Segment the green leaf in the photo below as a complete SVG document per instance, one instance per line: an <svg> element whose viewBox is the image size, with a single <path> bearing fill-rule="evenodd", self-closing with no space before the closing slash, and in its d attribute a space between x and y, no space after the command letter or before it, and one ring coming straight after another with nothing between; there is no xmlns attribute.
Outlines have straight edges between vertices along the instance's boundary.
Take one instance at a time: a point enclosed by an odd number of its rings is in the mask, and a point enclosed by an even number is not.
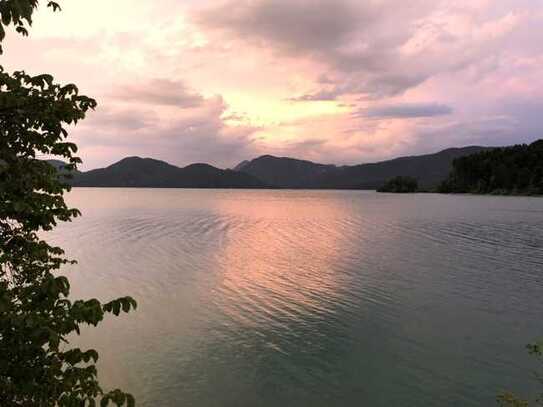
<svg viewBox="0 0 543 407"><path fill-rule="evenodd" d="M29 34L27 29L22 26L17 26L15 31L23 35L24 36L28 36ZM2 38L3 40L3 37Z"/></svg>
<svg viewBox="0 0 543 407"><path fill-rule="evenodd" d="M54 229L59 223L69 221L81 213L67 205L63 197L69 187L55 169L36 157L52 156L62 159L71 168L82 161L76 156L77 147L69 138L69 125L85 118L88 111L95 108L97 101L80 94L76 85L71 84L64 86L55 82L53 76L46 74L32 76L23 71L10 73L0 66L0 199L0 404L8 406L25 405L69 407L87 405L93 406L104 392L97 379L96 363L99 356L95 349L84 351L69 345L74 333L80 334L82 324L98 325L103 319L105 312L119 313L136 307L136 302L128 296L103 305L96 299L69 299L70 289L69 279L62 274L66 266L75 262L67 258L62 248L51 245L45 240L49 235L42 232ZM0 0L0 42L5 39L6 27L11 25L18 34L26 35L39 0ZM134 399L117 389L105 396L102 402L127 403L134 406ZM55 11L61 10L57 2L50 1L46 4Z"/></svg>
<svg viewBox="0 0 543 407"><path fill-rule="evenodd" d="M120 310L121 306L120 301L116 300L118 301L114 301L112 305L112 311L115 316L118 316L120 314Z"/></svg>
<svg viewBox="0 0 543 407"><path fill-rule="evenodd" d="M59 4L53 1L49 1L47 5L48 7L52 7L54 12L59 11L61 11L61 8Z"/></svg>

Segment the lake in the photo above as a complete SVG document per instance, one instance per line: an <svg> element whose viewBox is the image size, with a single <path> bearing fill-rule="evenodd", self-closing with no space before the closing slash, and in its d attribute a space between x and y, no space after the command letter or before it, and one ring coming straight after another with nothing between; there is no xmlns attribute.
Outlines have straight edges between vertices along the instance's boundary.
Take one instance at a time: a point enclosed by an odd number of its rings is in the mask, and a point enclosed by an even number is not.
<svg viewBox="0 0 543 407"><path fill-rule="evenodd" d="M538 365L526 352L524 345L543 336L543 199L522 197L460 196L429 194L380 194L370 191L206 190L157 189L76 189L67 196L68 203L81 209L84 216L53 231L49 239L65 247L69 256L80 261L65 272L71 277L73 297L97 297L103 300L130 294L139 302L138 311L118 318L110 317L97 328L85 329L77 343L99 349L101 380L109 388L119 387L134 394L141 406L273 406L471 406L494 405L497 392L506 389L532 395L537 388L530 375Z"/></svg>

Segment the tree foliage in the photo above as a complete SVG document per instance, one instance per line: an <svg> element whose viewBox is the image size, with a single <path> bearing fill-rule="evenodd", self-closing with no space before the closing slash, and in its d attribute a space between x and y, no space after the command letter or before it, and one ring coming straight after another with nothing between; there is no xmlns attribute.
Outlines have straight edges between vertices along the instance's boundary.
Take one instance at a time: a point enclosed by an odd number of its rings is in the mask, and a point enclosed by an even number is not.
<svg viewBox="0 0 543 407"><path fill-rule="evenodd" d="M397 176L386 181L384 185L378 189L378 192L409 193L418 191L418 182L416 178L405 176Z"/></svg>
<svg viewBox="0 0 543 407"><path fill-rule="evenodd" d="M7 34L5 31L6 27L12 24L17 32L28 37L28 26L32 25L32 14L39 4L39 0L0 0L0 44ZM54 1L47 1L47 6L52 8L55 11L60 10L60 7L58 3ZM2 47L0 46L0 55L2 52Z"/></svg>
<svg viewBox="0 0 543 407"><path fill-rule="evenodd" d="M62 249L48 244L42 237L59 222L68 221L80 214L78 210L67 206L62 195L70 188L53 166L37 158L42 155L59 157L66 161L68 170L75 169L80 160L76 155L77 146L67 141L66 125L72 125L83 119L88 111L95 108L96 102L92 99L79 94L78 88L71 84L63 86L56 83L51 75L31 76L22 71L9 74L0 65L0 406L71 406L94 405L101 398L101 404L134 405L133 397L118 390L105 394L97 380L97 351L69 347L68 335L79 334L81 326L86 324L95 326L103 320L105 313L119 314L136 307L136 303L131 297L125 297L103 304L96 299L74 300L69 298L70 287L69 280L58 273L62 266L74 262L67 259ZM0 42L4 37L6 28L12 24L20 34L28 34L27 28L32 22L32 14L39 2L35 0L0 0ZM59 8L56 2L46 2L55 9Z"/></svg>
<svg viewBox="0 0 543 407"><path fill-rule="evenodd" d="M510 147L493 149L457 159L453 162L453 169L450 175L439 188L440 192L453 193L514 194L525 194L536 195L543 194L543 139L528 145L517 145Z"/></svg>

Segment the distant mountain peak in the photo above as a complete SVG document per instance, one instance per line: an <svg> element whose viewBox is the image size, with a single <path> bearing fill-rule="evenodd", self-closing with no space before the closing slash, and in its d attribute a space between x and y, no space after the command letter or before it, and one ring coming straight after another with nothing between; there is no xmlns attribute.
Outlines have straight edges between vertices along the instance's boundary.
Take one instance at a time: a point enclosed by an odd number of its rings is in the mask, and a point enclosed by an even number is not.
<svg viewBox="0 0 543 407"><path fill-rule="evenodd" d="M279 157L267 154L248 161L244 161L236 166L235 170L249 174L261 180L267 184L278 187L295 188L302 188L311 179L325 172L337 168L333 165L327 165L315 163L310 161L297 159L289 157Z"/></svg>
<svg viewBox="0 0 543 407"><path fill-rule="evenodd" d="M259 157L247 162L264 161L268 160L273 161L287 161L301 163L314 165L321 166L328 166L335 167L335 165L331 164L324 164L316 163L312 161L290 157L282 156L276 156L268 154L264 154L266 155L257 156Z"/></svg>
<svg viewBox="0 0 543 407"><path fill-rule="evenodd" d="M251 161L247 160L244 160L238 164L232 169L235 171L242 171L242 169Z"/></svg>
<svg viewBox="0 0 543 407"><path fill-rule="evenodd" d="M288 157L279 157L272 155L268 154L264 154L264 155L259 156L252 161L256 160L271 159L291 159Z"/></svg>
<svg viewBox="0 0 543 407"><path fill-rule="evenodd" d="M166 162L150 158L144 158L133 156L123 159L105 168L98 169L79 174L73 181L73 186L104 187L146 187L151 188L155 187L166 188L245 188L266 187L265 183L246 173L223 170L204 163L195 163L182 168L170 164Z"/></svg>
<svg viewBox="0 0 543 407"><path fill-rule="evenodd" d="M190 164L185 167L182 168L187 169L204 169L208 170L211 169L216 170L220 170L217 168L212 166L212 165L205 163L192 163L194 164Z"/></svg>
<svg viewBox="0 0 543 407"><path fill-rule="evenodd" d="M117 163L125 162L136 161L140 161L145 160L145 158L138 156L127 156L129 157L125 157L118 161Z"/></svg>

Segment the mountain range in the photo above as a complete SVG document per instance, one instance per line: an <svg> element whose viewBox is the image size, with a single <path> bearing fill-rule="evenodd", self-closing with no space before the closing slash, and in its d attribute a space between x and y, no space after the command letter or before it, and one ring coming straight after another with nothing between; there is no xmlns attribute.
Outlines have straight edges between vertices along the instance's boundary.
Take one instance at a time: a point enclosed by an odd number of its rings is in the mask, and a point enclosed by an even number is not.
<svg viewBox="0 0 543 407"><path fill-rule="evenodd" d="M192 164L182 168L171 165L165 162L149 158L128 157L108 167L75 174L70 182L73 186L84 187L125 187L170 188L264 188L266 184L249 174L232 170L222 170L207 164Z"/></svg>
<svg viewBox="0 0 543 407"><path fill-rule="evenodd" d="M276 157L268 155L262 156L250 161L243 162L236 167L237 170L251 175L270 185L286 188L343 189L375 189L380 187L389 179L399 175L417 178L420 188L430 188L435 186L446 178L452 167L453 160L459 157L470 155L488 149L487 147L471 146L460 148L451 148L432 154L403 157L375 163L345 166L326 165L284 157Z"/></svg>
<svg viewBox="0 0 543 407"><path fill-rule="evenodd" d="M470 146L468 147L447 149L434 154L402 157L381 162L348 166L341 166L322 164L286 157L279 157L264 155L249 161L243 161L233 169L220 169L207 164L192 164L182 168L152 158L128 157L107 167L84 172L73 172L73 178L68 182L77 187L137 187L160 188L293 188L324 189L376 189L383 185L386 180L399 175L417 178L420 187L427 189L434 187L448 176L454 159L490 149L490 147ZM57 168L63 166L61 161L49 161Z"/></svg>

